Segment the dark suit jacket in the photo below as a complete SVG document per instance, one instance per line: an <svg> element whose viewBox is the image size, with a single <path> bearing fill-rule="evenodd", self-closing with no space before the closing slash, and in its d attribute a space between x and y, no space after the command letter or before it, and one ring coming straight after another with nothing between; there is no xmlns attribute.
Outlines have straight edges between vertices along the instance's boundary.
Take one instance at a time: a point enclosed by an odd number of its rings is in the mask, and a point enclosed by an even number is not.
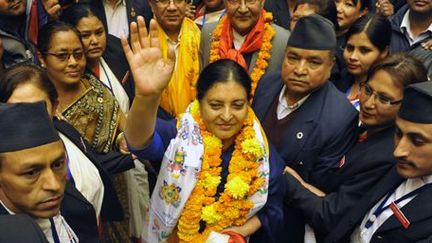
<svg viewBox="0 0 432 243"><path fill-rule="evenodd" d="M60 210L61 214L77 236L81 242L86 243L93 243L100 242L98 236L97 231L97 227L96 216L95 211L93 207L73 185L67 181L65 189L64 197L62 201ZM7 215L9 214L4 207L0 204L0 215ZM33 240L26 242L34 242Z"/></svg>
<svg viewBox="0 0 432 243"><path fill-rule="evenodd" d="M282 146L277 149L287 165L296 170L302 177L306 181L323 188L327 179L327 173L330 169L339 167L338 162L354 144L356 138L357 112L342 93L337 90L332 83L326 82L322 87L312 93L302 106L298 110L288 129L283 133ZM257 88L254 101L252 106L261 123L265 118L272 103L279 97L283 84L279 73L274 73L263 78L260 82ZM299 133L302 137L298 138Z"/></svg>
<svg viewBox="0 0 432 243"><path fill-rule="evenodd" d="M97 231L97 224L96 213L93 207L75 187L75 186L68 182L67 181L64 197L62 201L60 210L62 215L78 237L80 242L87 243L100 242Z"/></svg>
<svg viewBox="0 0 432 243"><path fill-rule="evenodd" d="M137 16L143 16L145 20L147 25L148 25L153 15L151 8L147 0L125 0L127 11L127 15L129 24L134 21L136 21ZM103 4L103 0L91 0L89 4L91 9L93 13L101 19L108 34L107 20Z"/></svg>
<svg viewBox="0 0 432 243"><path fill-rule="evenodd" d="M345 165L336 171L332 171L331 181L327 183L329 193L324 197L319 197L303 187L296 179L287 174L287 191L285 197L285 205L289 207L294 207L300 209L306 219L306 222L313 227L318 239L323 239L347 212L366 194L371 190L382 177L393 167L394 163L393 151L394 149L394 127L392 126L373 135L362 143L358 143L345 155Z"/></svg>
<svg viewBox="0 0 432 243"><path fill-rule="evenodd" d="M0 242L4 242L25 243L29 242L36 243L48 243L47 239L42 231L35 221L29 216L25 214L19 214L15 215L0 215Z"/></svg>
<svg viewBox="0 0 432 243"><path fill-rule="evenodd" d="M267 12L272 12L273 16L273 22L278 25L288 30L290 26L290 22L291 18L290 13L288 9L288 5L287 0L267 0L269 1L265 1L264 8Z"/></svg>
<svg viewBox="0 0 432 243"><path fill-rule="evenodd" d="M409 228L405 229L397 219L393 216L387 219L378 229L374 234L370 242L372 243L385 242L391 243L426 242L432 238L432 189L429 188L419 194L401 209L401 210L410 222ZM396 167L393 167L377 184L373 191L369 193L358 202L347 215L340 220L326 239L325 242L349 242L352 232L358 227L369 210L390 191L400 184L405 179L397 174Z"/></svg>
<svg viewBox="0 0 432 243"><path fill-rule="evenodd" d="M102 154L98 153L91 148L74 128L66 122L58 120L54 120L54 124L57 130L64 134L66 136L85 154L98 170L104 185L104 196L101 211L101 217L103 221L117 221L123 219L123 210L112 183L110 176L110 174L120 173L134 167L133 159L129 156L126 156L116 152L110 152L106 154Z"/></svg>
<svg viewBox="0 0 432 243"><path fill-rule="evenodd" d="M130 100L131 105L135 94L135 89L133 76L130 70L129 65L122 48L120 39L113 35L107 34L107 44L106 49L103 55L103 59L105 60L109 67L116 77L122 84Z"/></svg>

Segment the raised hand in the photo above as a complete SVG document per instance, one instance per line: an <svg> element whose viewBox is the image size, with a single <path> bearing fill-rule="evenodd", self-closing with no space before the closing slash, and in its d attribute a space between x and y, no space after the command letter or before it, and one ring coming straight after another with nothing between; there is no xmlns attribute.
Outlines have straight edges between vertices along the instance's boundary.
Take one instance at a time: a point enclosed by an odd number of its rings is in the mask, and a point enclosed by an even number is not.
<svg viewBox="0 0 432 243"><path fill-rule="evenodd" d="M58 0L41 0L42 4L46 12L50 18L51 19L57 19L61 9L61 7Z"/></svg>
<svg viewBox="0 0 432 243"><path fill-rule="evenodd" d="M392 3L388 0L378 0L376 3L376 12L381 15L385 17L389 17L393 15L394 13L394 7Z"/></svg>
<svg viewBox="0 0 432 243"><path fill-rule="evenodd" d="M174 67L175 59L174 50L169 50L167 60L163 58L159 43L156 21L152 19L150 23L149 31L148 32L145 26L145 22L143 16L138 16L137 23L133 22L130 26L131 36L131 41L130 45L125 37L121 38L122 46L135 81L135 89L136 96L147 96L160 95L169 82Z"/></svg>

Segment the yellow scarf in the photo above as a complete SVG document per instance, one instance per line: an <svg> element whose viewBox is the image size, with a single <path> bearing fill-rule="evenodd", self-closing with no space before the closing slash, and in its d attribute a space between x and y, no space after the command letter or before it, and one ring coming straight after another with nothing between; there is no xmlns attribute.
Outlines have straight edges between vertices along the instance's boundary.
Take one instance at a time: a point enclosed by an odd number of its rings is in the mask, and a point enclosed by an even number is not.
<svg viewBox="0 0 432 243"><path fill-rule="evenodd" d="M196 83L199 73L199 55L198 55L200 43L200 30L192 20L188 18L184 18L180 32L180 43L176 62L176 66L171 77L169 84L162 94L160 105L163 109L171 114L171 115L176 116L184 112L191 101L195 100L196 92ZM163 57L167 59L168 45L167 36L160 26L158 26L159 39Z"/></svg>

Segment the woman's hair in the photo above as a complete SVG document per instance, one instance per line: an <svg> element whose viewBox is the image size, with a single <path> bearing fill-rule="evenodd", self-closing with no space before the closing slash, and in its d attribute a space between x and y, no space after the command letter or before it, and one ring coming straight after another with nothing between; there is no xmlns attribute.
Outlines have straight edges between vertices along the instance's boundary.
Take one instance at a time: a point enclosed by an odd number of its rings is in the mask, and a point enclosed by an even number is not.
<svg viewBox="0 0 432 243"><path fill-rule="evenodd" d="M370 8L371 3L372 4L370 0L356 0L352 0L354 4L354 5L358 5L356 4L360 1L360 10L363 10L367 8ZM373 2L375 2L374 0Z"/></svg>
<svg viewBox="0 0 432 243"><path fill-rule="evenodd" d="M38 37L37 48L41 55L45 57L48 50L50 46L51 40L54 34L58 32L62 32L71 31L76 34L81 44L82 47L83 45L80 36L79 32L76 29L76 28L69 24L61 21L52 21L43 26L39 33L38 32Z"/></svg>
<svg viewBox="0 0 432 243"><path fill-rule="evenodd" d="M208 90L218 83L225 83L229 81L233 81L241 85L245 90L249 101L250 97L251 85L252 81L250 77L243 67L242 67L237 63L231 60L227 59L221 59L210 64L205 67L202 71L198 79L197 84L197 98L200 102L204 97Z"/></svg>
<svg viewBox="0 0 432 243"><path fill-rule="evenodd" d="M87 17L95 17L99 19L100 20L91 10L88 6L81 4L76 4L72 6L63 10L60 16L60 20L65 22L74 26L76 26L81 19Z"/></svg>
<svg viewBox="0 0 432 243"><path fill-rule="evenodd" d="M337 21L337 11L336 6L334 0L298 0L295 5L294 10L294 12L297 8L297 7L303 4L308 4L316 8L316 14L320 15L326 18L332 22L336 31L339 30L339 25Z"/></svg>
<svg viewBox="0 0 432 243"><path fill-rule="evenodd" d="M6 103L12 95L16 88L21 85L30 83L35 85L40 89L46 92L52 104L56 104L58 96L56 89L49 79L45 71L41 68L35 65L31 64L17 64L7 69L0 79L0 102Z"/></svg>
<svg viewBox="0 0 432 243"><path fill-rule="evenodd" d="M392 78L392 80L403 87L416 83L423 82L427 80L427 70L421 61L404 52L393 54L386 58L378 62L372 66L368 72L368 77L366 82L377 72L381 70L386 71Z"/></svg>
<svg viewBox="0 0 432 243"><path fill-rule="evenodd" d="M390 21L386 18L380 15L374 14L366 14L355 21L347 33L347 40L353 35L361 33L365 33L368 38L373 45L378 48L380 52L384 51L390 44L392 34L391 25Z"/></svg>

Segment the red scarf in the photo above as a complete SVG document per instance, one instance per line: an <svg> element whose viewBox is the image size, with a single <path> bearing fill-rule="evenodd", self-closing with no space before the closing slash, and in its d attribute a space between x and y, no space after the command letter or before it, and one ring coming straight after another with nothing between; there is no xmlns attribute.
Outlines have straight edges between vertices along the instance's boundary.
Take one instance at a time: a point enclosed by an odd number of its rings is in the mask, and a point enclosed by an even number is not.
<svg viewBox="0 0 432 243"><path fill-rule="evenodd" d="M263 9L256 24L253 28L248 34L244 42L239 50L236 50L233 45L233 38L232 27L230 22L227 17L223 23L222 30L220 41L219 51L221 59L230 59L237 62L246 70L248 70L248 67L246 61L243 56L243 54L250 53L259 50L262 44L263 40L265 19L265 12Z"/></svg>

